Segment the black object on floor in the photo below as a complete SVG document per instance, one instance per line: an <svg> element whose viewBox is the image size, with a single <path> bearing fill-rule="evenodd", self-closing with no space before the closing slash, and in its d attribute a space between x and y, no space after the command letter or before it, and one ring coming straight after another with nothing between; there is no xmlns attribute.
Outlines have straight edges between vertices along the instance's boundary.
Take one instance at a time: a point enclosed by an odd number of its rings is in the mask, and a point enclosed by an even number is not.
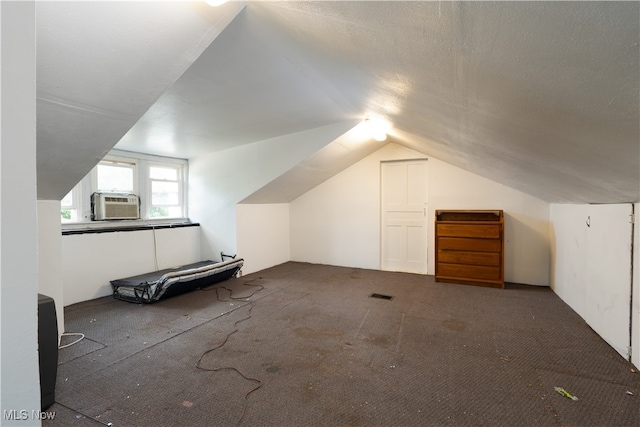
<svg viewBox="0 0 640 427"><path fill-rule="evenodd" d="M228 279L236 275L243 265L243 259L232 259L224 262L203 261L182 266L111 281L114 297L125 301L139 303L150 303L165 298L187 292Z"/></svg>
<svg viewBox="0 0 640 427"><path fill-rule="evenodd" d="M58 334L56 310L54 300L50 297L38 293L38 337L39 359L39 365L41 396L41 409L45 410L54 403L58 360Z"/></svg>
<svg viewBox="0 0 640 427"><path fill-rule="evenodd" d="M392 300L394 297L390 295L381 294L377 293L374 293L370 295L370 297L375 298L377 298L387 300Z"/></svg>

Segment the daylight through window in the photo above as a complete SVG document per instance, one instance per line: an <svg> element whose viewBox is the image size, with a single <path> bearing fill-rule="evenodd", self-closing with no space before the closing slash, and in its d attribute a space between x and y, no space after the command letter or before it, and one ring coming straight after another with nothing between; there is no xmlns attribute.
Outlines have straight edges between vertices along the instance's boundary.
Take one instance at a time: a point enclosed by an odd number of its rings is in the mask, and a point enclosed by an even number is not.
<svg viewBox="0 0 640 427"><path fill-rule="evenodd" d="M91 193L102 193L135 194L140 198L140 215L143 220L173 219L186 218L186 180L188 164L186 160L143 155L112 151L109 156L105 157L80 183L61 200L61 223L74 223L91 222Z"/></svg>
<svg viewBox="0 0 640 427"><path fill-rule="evenodd" d="M182 186L181 181L180 167L152 165L149 168L150 196L151 204L149 207L149 218L176 218L182 216L182 210L181 201L182 197L181 192Z"/></svg>

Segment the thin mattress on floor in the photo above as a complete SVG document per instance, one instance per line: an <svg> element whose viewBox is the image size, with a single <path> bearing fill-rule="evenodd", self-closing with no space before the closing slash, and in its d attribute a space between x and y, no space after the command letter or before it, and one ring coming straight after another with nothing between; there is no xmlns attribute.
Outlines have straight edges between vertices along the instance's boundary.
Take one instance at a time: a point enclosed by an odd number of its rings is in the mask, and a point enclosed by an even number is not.
<svg viewBox="0 0 640 427"><path fill-rule="evenodd" d="M243 265L243 259L239 258L220 262L210 261L203 261L186 265L179 267L166 269L130 277L110 281L113 289L113 296L118 299L131 302L142 303L150 303L171 296L183 293L228 279L236 275Z"/></svg>

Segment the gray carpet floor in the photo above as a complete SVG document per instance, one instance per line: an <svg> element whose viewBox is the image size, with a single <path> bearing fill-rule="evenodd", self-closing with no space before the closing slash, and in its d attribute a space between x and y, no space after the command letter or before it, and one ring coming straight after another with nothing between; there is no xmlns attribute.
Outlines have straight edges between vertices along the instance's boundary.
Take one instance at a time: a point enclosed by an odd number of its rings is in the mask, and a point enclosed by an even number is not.
<svg viewBox="0 0 640 427"><path fill-rule="evenodd" d="M56 419L42 423L48 426L266 426L640 426L640 375L549 289L508 283L505 290L434 282L433 277L291 262L145 306L104 297L65 308L66 331L85 334L85 339L60 351L55 403L47 411L56 411ZM556 392L558 386L578 397L575 401ZM371 297L375 293L394 297L389 299Z"/></svg>

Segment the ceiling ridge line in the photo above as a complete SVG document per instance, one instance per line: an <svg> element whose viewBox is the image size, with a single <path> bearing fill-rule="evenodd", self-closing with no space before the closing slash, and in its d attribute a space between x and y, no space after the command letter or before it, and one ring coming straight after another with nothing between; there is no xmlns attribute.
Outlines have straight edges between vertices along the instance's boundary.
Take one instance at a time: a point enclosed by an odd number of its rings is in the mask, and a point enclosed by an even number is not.
<svg viewBox="0 0 640 427"><path fill-rule="evenodd" d="M129 114L121 113L106 109L59 98L51 95L47 96L38 95L35 100L58 106L66 107L71 109L78 110L123 120L129 120L133 117L137 117L137 114Z"/></svg>

